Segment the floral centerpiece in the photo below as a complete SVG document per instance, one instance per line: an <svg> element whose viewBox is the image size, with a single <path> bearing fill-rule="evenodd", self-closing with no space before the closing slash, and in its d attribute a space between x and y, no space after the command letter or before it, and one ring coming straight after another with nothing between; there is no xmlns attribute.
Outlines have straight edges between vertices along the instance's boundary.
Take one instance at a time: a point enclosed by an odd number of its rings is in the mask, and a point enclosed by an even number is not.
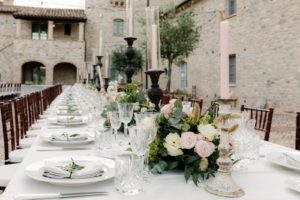
<svg viewBox="0 0 300 200"><path fill-rule="evenodd" d="M216 161L219 156L219 152L218 147L220 139L219 134L219 130L217 126L214 122L215 118L215 114L210 108L202 117L200 114L200 109L198 104L195 104L193 111L190 113L183 112L183 106L181 100L172 100L161 108L161 116L159 120L159 125L157 137L151 145L150 144L149 164L153 172L160 173L167 170L175 170L173 169L183 170L186 181L187 181L191 178L196 185L198 184L201 179L208 179L209 177L214 175L218 168Z"/></svg>
<svg viewBox="0 0 300 200"><path fill-rule="evenodd" d="M108 95L110 99L109 103L104 108L102 113L102 117L107 118L105 123L108 127L109 125L109 120L106 114L110 111L118 110L117 102L118 103L133 103L134 105L134 112L142 112L153 111L155 107L156 106L152 103L151 103L148 97L144 91L140 89L139 88L139 83L135 82L126 85L123 92L117 92L116 90L117 86L114 84L112 84L111 89Z"/></svg>

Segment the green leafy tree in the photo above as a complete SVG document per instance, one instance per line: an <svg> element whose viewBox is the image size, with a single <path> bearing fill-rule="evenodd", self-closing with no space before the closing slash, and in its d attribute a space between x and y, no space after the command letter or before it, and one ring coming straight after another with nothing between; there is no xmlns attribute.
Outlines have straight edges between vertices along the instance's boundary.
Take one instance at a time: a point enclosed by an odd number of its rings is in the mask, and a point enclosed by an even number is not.
<svg viewBox="0 0 300 200"><path fill-rule="evenodd" d="M197 25L194 19L195 14L193 10L189 10L184 12L180 14L176 14L175 8L167 12L162 18L160 25L161 49L161 57L166 60L167 60L168 64L168 78L166 90L170 91L171 83L172 67L175 62L181 61L188 57L194 51L197 46L199 42L200 36L200 26Z"/></svg>
<svg viewBox="0 0 300 200"><path fill-rule="evenodd" d="M126 55L127 47L123 46L120 46L112 52L112 65L116 70L123 73L127 65L127 59ZM143 57L141 51L135 48L134 49L133 66L135 70L135 73L137 73L142 69L143 65Z"/></svg>

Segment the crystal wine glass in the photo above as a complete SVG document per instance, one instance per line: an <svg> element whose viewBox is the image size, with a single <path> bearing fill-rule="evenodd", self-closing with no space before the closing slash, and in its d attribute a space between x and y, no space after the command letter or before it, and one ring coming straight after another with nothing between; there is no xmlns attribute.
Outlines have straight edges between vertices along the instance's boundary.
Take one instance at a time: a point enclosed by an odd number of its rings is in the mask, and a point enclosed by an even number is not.
<svg viewBox="0 0 300 200"><path fill-rule="evenodd" d="M112 129L113 127L113 132L115 136L115 143L117 140L117 132L121 125L120 116L119 117L119 112L115 111L110 112L108 113L109 115L110 122Z"/></svg>
<svg viewBox="0 0 300 200"><path fill-rule="evenodd" d="M152 143L156 136L158 127L157 120L158 122L158 118L160 115L160 113L150 112L143 112L139 113L134 113L135 117L136 123L138 127L142 127L149 130L146 131L149 131L148 143L147 147L148 146ZM148 167L148 157L149 153L148 152L149 148L147 148L147 152L145 155L144 170L145 168L144 175L145 177L149 177L151 174Z"/></svg>
<svg viewBox="0 0 300 200"><path fill-rule="evenodd" d="M150 131L146 127L138 126L133 126L129 128L129 136L131 148L133 152L134 153L139 156L144 156L147 151L148 147L148 142L150 135Z"/></svg>
<svg viewBox="0 0 300 200"><path fill-rule="evenodd" d="M119 113L120 121L124 123L124 135L127 136L128 134L128 123L130 123L132 119L133 115L133 111L134 107L132 103L118 103L118 107Z"/></svg>

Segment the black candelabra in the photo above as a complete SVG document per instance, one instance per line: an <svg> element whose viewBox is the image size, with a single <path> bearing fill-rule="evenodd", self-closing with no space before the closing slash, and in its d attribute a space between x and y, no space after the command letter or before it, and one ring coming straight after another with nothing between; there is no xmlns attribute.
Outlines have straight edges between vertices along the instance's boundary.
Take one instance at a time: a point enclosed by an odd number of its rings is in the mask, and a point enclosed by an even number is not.
<svg viewBox="0 0 300 200"><path fill-rule="evenodd" d="M101 69L103 65L102 62L102 60L103 56L96 56L97 58L97 63L98 64L94 65L94 84L95 84L98 91L102 90L101 89L100 75L97 71L97 68L99 65L100 69Z"/></svg>
<svg viewBox="0 0 300 200"><path fill-rule="evenodd" d="M125 37L127 38L123 38L127 41L128 46L126 54L127 58L127 65L125 69L125 73L127 78L127 83L131 83L132 81L132 77L135 71L133 64L133 58L135 53L133 47L133 45L134 41L138 38L132 37Z"/></svg>
<svg viewBox="0 0 300 200"><path fill-rule="evenodd" d="M91 80L91 75L92 74L88 73L88 80L87 78L88 84L92 83L90 82Z"/></svg>
<svg viewBox="0 0 300 200"><path fill-rule="evenodd" d="M109 85L109 82L110 78L106 77L107 78L104 78L105 83L104 86L106 93Z"/></svg>
<svg viewBox="0 0 300 200"><path fill-rule="evenodd" d="M148 96L151 101L151 102L155 104L155 110L158 111L160 110L159 105L160 102L163 96L163 92L161 88L159 86L159 79L161 74L165 72L162 70L149 70L145 72L150 77L151 81L151 87L148 91Z"/></svg>

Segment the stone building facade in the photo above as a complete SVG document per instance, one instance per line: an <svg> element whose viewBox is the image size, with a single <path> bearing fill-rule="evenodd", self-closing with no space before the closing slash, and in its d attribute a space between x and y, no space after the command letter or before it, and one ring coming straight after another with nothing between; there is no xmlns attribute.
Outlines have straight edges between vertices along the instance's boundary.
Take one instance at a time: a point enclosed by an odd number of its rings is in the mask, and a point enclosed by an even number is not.
<svg viewBox="0 0 300 200"><path fill-rule="evenodd" d="M300 9L300 3L295 0L238 0L179 0L174 1L150 0L150 5L161 6L174 2L178 4L177 8L179 12L188 9L193 8L196 14L195 19L201 27L200 40L198 47L186 61L173 68L172 81L172 89L184 89L191 93L192 86L196 86L197 97L204 99L205 104L209 104L215 94L220 95L220 19L222 15L229 23L230 54L235 60L235 70L233 71L236 81L230 85L231 97L237 99L238 106L242 103L253 107L259 99L267 99L267 107L275 107L278 111L291 112L300 110L300 66L300 41L299 37L300 29L300 19L298 13ZM55 27L53 32L54 40L34 41L30 39L30 26L31 20L25 19L18 20L13 16L12 11L0 11L0 30L5 30L0 32L0 64L6 67L0 67L1 80L18 82L22 81L22 64L31 61L42 63L46 70L46 79L45 83L50 84L54 83L54 67L60 63L71 63L77 68L76 79L79 80L79 75L83 76L84 72L90 72L93 63L92 50L98 48L99 40L99 29L103 30L104 38L104 54L109 53L120 45L125 45L126 27L125 0L86 0L84 14L87 20L71 24L75 34L65 39L62 25L52 20L46 20L54 23ZM140 47L144 37L143 28L137 21L145 16L144 11L148 0L138 0L134 2L136 7L135 18L135 34L139 40L135 42L135 47ZM123 34L114 35L114 20L123 20ZM234 2L235 13L228 16L228 4ZM79 40L80 24L84 23L84 34L83 41ZM166 76L162 74L160 86L165 89ZM21 36L17 38L17 26L20 22L22 26ZM134 80L141 80L142 75L138 75ZM12 5L12 1L7 1Z"/></svg>
<svg viewBox="0 0 300 200"><path fill-rule="evenodd" d="M189 92L194 84L197 89L197 96L204 99L208 104L215 94L219 94L220 89L220 12L222 12L224 17L229 23L229 53L235 56L236 60L236 83L230 86L231 98L237 98L238 105L243 104L251 106L255 106L260 99L267 99L267 107L274 107L277 112L294 112L300 110L300 39L299 35L300 31L300 27L296 25L300 23L299 11L300 9L300 2L293 0L279 1L281 0L250 0L252 1L240 0L235 2L236 10L234 15L228 16L228 1L224 0L202 0L191 3L196 15L196 20L201 27L201 36L199 46L194 52L186 61L187 65L188 89ZM180 68L175 68L176 70L173 75L173 88L180 88Z"/></svg>
<svg viewBox="0 0 300 200"><path fill-rule="evenodd" d="M85 68L85 53L84 26L86 19L84 11L77 10L49 9L13 6L7 4L0 7L0 27L1 31L0 38L0 62L2 67L0 67L1 81L6 82L18 82L34 84L53 84L57 83L74 84L78 79L80 74L84 72ZM70 33L65 34L64 27L69 25ZM33 30L37 28L42 30ZM40 76L41 80L37 80Z"/></svg>

